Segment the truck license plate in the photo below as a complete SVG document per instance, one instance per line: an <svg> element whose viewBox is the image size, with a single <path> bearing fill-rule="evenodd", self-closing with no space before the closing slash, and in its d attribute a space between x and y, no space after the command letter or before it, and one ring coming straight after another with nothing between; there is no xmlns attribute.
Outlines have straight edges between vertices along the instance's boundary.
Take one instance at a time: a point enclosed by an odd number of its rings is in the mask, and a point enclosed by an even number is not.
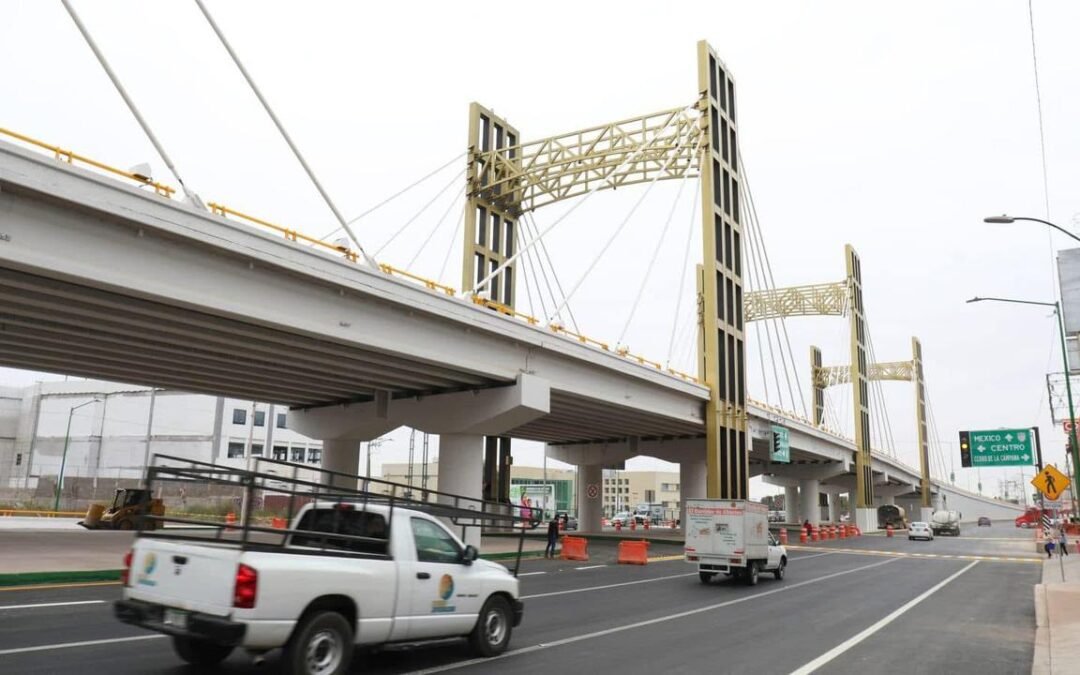
<svg viewBox="0 0 1080 675"><path fill-rule="evenodd" d="M180 629L186 629L188 625L188 613L184 611L180 610L166 608L164 611L163 623Z"/></svg>

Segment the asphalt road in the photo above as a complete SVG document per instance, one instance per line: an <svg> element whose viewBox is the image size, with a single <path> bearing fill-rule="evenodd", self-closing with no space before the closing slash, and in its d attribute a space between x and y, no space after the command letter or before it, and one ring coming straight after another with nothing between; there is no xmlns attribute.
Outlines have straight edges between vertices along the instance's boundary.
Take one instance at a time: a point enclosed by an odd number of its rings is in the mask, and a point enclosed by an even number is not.
<svg viewBox="0 0 1080 675"><path fill-rule="evenodd" d="M766 578L754 589L727 580L703 586L691 566L679 561L655 561L644 567L610 565L608 545L596 543L590 563L536 560L523 563L522 591L527 611L506 655L494 660L474 660L459 643L357 655L352 672L573 673L787 673L798 672L845 673L977 673L981 675L1030 672L1034 637L1032 585L1039 582L1042 567L1030 544L1031 533L1000 527L965 530L960 538L920 542L869 536L790 551L791 564L785 581ZM172 653L168 639L115 622L109 603L121 594L117 585L0 591L0 673L192 673ZM220 670L231 673L276 673L279 667L274 653L258 668L241 652L233 654ZM654 545L651 556L675 553L680 549Z"/></svg>

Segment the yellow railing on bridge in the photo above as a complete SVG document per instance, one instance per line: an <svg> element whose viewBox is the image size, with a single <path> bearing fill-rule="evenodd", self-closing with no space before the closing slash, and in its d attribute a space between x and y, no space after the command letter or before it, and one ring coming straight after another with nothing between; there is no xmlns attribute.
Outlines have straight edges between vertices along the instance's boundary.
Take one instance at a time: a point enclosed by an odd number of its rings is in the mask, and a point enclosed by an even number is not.
<svg viewBox="0 0 1080 675"><path fill-rule="evenodd" d="M0 128L0 134L13 138L34 146L51 151L58 160L70 163L79 162L116 175L135 181L142 185L153 187L158 194L167 197L175 193L175 189L167 185L154 181L148 177L114 167L62 148L4 128Z"/></svg>
<svg viewBox="0 0 1080 675"><path fill-rule="evenodd" d="M0 134L52 152L57 160L69 163L78 162L136 182L141 185L153 187L158 194L169 199L176 189L145 176L123 170L13 131L0 127ZM231 208L216 202L209 202L207 206L213 214L223 217L231 216L282 234L286 239L296 242L303 242L317 248L338 254L350 262L357 263L360 255L349 247L326 242L298 231ZM551 331L602 351L612 353L631 361L689 382L702 383L700 378L632 353L625 346L613 350L607 343L570 330L557 323L552 323L547 326ZM418 283L433 291L453 297L458 294L455 288L381 262L378 267L385 274L404 278ZM472 299L474 303L491 309L503 315L525 321L529 325L538 327L541 323L539 319L492 300L474 295Z"/></svg>

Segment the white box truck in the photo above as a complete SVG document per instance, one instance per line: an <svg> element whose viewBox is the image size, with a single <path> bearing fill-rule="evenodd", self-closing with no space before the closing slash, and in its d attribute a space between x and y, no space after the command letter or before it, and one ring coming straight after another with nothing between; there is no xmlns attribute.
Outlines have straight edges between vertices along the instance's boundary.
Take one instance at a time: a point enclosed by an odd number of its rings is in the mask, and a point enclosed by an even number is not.
<svg viewBox="0 0 1080 675"><path fill-rule="evenodd" d="M701 582L708 583L717 575L722 573L744 581L749 585L756 585L761 572L772 572L777 580L784 578L787 561L786 549L773 537L768 528L768 510L766 505L744 500L700 499L688 499L686 503L686 532L684 553L686 561L697 565Z"/></svg>

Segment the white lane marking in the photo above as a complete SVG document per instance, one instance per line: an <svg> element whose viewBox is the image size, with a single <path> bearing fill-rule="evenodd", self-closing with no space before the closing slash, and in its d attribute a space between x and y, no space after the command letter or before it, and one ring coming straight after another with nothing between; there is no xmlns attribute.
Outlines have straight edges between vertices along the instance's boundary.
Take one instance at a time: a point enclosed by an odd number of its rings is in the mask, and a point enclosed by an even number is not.
<svg viewBox="0 0 1080 675"><path fill-rule="evenodd" d="M692 576L696 576L697 572L691 573L679 574L634 581L610 584L538 594L521 596L522 600L548 597L592 591L603 590L613 588L661 581Z"/></svg>
<svg viewBox="0 0 1080 675"><path fill-rule="evenodd" d="M606 565L593 565L591 566L586 566L574 568L574 569L579 571L586 570L597 569L606 567Z"/></svg>
<svg viewBox="0 0 1080 675"><path fill-rule="evenodd" d="M128 637L66 643L0 650L0 656L23 653L89 646L144 640L167 638L168 636L161 634L153 634Z"/></svg>
<svg viewBox="0 0 1080 675"><path fill-rule="evenodd" d="M548 572L542 571L538 571L536 572L520 573L516 576L520 577L538 575L543 575L547 573Z"/></svg>
<svg viewBox="0 0 1080 675"><path fill-rule="evenodd" d="M463 668L473 665L484 664L511 657L596 638L695 615L779 593L853 573L893 563L901 558L890 558L886 560L792 584L786 584L781 587L694 609L598 631L513 650L494 657L472 659L464 661L412 672L408 675L428 675Z"/></svg>
<svg viewBox="0 0 1080 675"><path fill-rule="evenodd" d="M815 554L802 556L802 555L789 558L789 562L799 560L804 560L818 557L823 556L834 555L834 552L824 552Z"/></svg>
<svg viewBox="0 0 1080 675"><path fill-rule="evenodd" d="M939 590L978 564L979 561L974 561L947 578L856 635L794 671L790 675L808 675L825 665L871 636Z"/></svg>
<svg viewBox="0 0 1080 675"><path fill-rule="evenodd" d="M105 603L105 600L90 600L86 601L77 601L33 604L11 605L0 605L0 611L9 610L25 609L51 607L70 606L80 605L101 604Z"/></svg>

